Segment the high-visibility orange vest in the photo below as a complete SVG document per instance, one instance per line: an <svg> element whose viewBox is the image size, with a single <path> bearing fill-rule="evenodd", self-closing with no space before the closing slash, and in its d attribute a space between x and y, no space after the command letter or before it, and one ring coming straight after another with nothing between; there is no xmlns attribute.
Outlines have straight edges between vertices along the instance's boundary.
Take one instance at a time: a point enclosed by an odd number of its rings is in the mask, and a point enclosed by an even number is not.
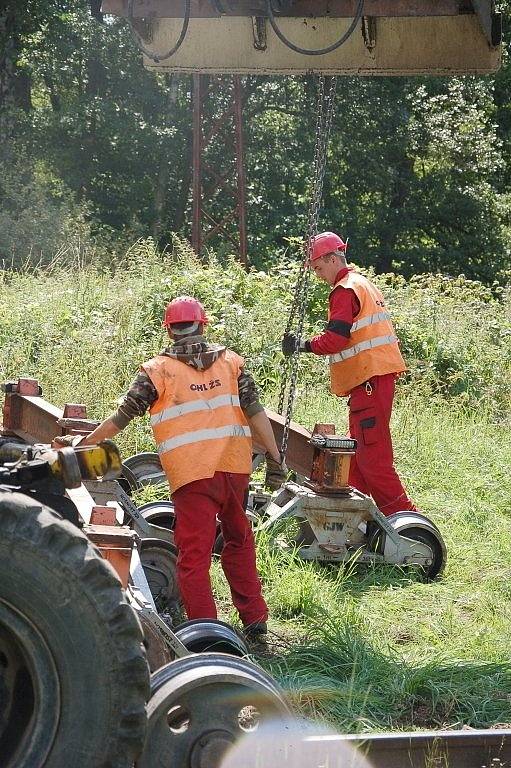
<svg viewBox="0 0 511 768"><path fill-rule="evenodd" d="M329 357L330 366L331 390L335 395L347 396L353 388L374 376L392 373L401 373L407 369L400 352L398 341L381 293L375 285L362 275L351 270L336 283L333 290L339 285L354 291L360 304L360 310L353 323L348 344L342 351Z"/></svg>
<svg viewBox="0 0 511 768"><path fill-rule="evenodd" d="M217 471L245 474L251 474L252 450L251 432L240 405L237 380L244 363L243 358L232 351L226 349L207 370L198 370L188 364L164 355L159 355L143 364L142 369L150 376L159 396L150 409L151 425L162 465L173 491L184 485L196 480L212 477Z"/></svg>

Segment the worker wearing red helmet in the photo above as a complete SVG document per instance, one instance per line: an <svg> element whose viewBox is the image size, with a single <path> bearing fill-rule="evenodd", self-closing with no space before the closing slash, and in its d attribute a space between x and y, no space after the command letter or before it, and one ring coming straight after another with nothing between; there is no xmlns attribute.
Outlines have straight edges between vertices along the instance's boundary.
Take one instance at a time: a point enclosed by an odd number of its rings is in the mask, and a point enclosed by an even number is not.
<svg viewBox="0 0 511 768"><path fill-rule="evenodd" d="M381 292L371 281L347 266L346 255L347 244L334 232L324 232L314 237L310 251L311 266L318 278L333 286L329 298L328 322L324 332L307 341L302 341L288 333L283 340L283 353L288 356L297 350L328 356L330 364L331 392L339 396L347 396L349 407L349 435L357 440L357 452L351 463L349 483L360 491L372 496L380 511L387 516L401 510L416 510L395 469L389 423L392 409L396 377L406 369L395 332Z"/></svg>
<svg viewBox="0 0 511 768"><path fill-rule="evenodd" d="M143 365L139 374L116 412L96 428L82 443L93 444L116 435L134 418L149 410L152 428L162 465L170 484L176 514L175 539L178 548L177 575L182 598L189 619L216 618L217 614L208 571L219 518L225 543L221 556L222 567L229 583L233 600L249 638L258 642L265 632L268 613L256 567L254 536L244 508L252 462L252 431L267 452L267 484L276 489L285 480L286 469L279 452L269 420L259 400L253 377L244 369L244 359L224 346L208 343L202 332L208 321L202 304L194 298L185 296L174 299L166 308L163 323L174 343Z"/></svg>

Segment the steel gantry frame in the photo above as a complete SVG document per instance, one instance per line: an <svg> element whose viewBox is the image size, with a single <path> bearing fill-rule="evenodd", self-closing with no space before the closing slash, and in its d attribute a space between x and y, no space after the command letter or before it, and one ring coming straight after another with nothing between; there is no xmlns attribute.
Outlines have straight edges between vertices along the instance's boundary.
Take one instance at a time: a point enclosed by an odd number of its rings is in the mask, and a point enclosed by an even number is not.
<svg viewBox="0 0 511 768"><path fill-rule="evenodd" d="M242 85L240 76L213 76L193 74L193 170L192 193L192 245L197 254L201 254L206 243L221 233L235 246L240 262L247 266L247 241L243 125L242 114ZM232 201L231 207L226 207L225 196Z"/></svg>

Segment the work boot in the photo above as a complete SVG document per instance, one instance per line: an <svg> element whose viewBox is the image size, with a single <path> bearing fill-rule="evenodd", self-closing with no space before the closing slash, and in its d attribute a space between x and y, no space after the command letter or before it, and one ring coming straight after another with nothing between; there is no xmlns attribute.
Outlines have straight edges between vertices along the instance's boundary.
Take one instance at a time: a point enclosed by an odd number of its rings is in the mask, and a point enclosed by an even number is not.
<svg viewBox="0 0 511 768"><path fill-rule="evenodd" d="M257 622L252 624L248 625L243 628L243 634L250 652L256 654L264 654L268 652L267 639L267 626L266 622Z"/></svg>

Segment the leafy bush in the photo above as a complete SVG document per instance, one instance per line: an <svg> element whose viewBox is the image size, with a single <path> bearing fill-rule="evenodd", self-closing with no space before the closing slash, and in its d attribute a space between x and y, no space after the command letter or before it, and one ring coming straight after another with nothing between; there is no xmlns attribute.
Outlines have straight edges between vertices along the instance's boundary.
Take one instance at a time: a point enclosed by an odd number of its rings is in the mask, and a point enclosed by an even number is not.
<svg viewBox="0 0 511 768"><path fill-rule="evenodd" d="M73 268L54 266L45 270L3 273L0 328L0 367L5 378L25 372L41 377L54 387L56 365L69 370L69 389L76 393L72 364L79 364L84 382L83 399L90 400L89 377L93 377L100 403L112 403L128 384L140 364L167 344L161 321L164 306L174 295L193 294L203 302L211 321L207 331L211 339L224 342L245 356L268 400L273 402L280 384L284 360L280 351L280 341L287 319L296 277L296 263L281 264L267 272L253 270L246 272L234 258L221 262L212 254L207 264L199 261L187 244L177 239L171 252L159 253L151 240L136 242L112 273L103 265L77 265ZM449 398L468 408L481 408L502 417L509 407L508 382L511 359L510 290L497 285L490 288L461 276L454 278L438 275L419 275L406 282L401 276L391 275L373 276L387 297L410 372L402 383L405 390L419 389L428 396ZM312 355L301 355L298 400L309 397L311 390L328 397L328 375L325 360ZM321 330L325 317L328 287L312 278L305 332L309 335ZM97 362L91 372L80 362L85 359Z"/></svg>
<svg viewBox="0 0 511 768"><path fill-rule="evenodd" d="M411 371L401 380L393 416L393 434L397 466L419 508L440 527L449 553L446 574L435 584L418 584L410 572L386 566L341 568L297 560L292 547L277 550L266 531L258 531L258 565L270 610L270 638L282 644L278 659L266 660L304 716L323 719L343 730L366 731L384 728L483 727L509 722L511 687L509 654L511 531L507 385L510 365L509 290L442 275L423 275L408 281L393 274L376 277L388 299ZM173 251L161 254L150 240L137 242L114 271L103 259L82 265L79 252L75 264L0 273L0 379L25 375L38 377L50 402L87 402L90 418L107 416L142 362L163 347L167 340L160 323L165 303L178 294L193 293L203 301L212 321L207 333L242 352L264 390L264 401L274 402L284 368L280 345L296 275L296 263L282 264L268 272L245 271L234 260L199 262L186 244L176 240ZM312 355L302 355L296 416L307 427L318 421L340 421L345 415L344 400L329 396L326 362ZM118 438L124 455L155 447L146 421L137 418ZM313 279L306 319L307 335L321 328L329 289ZM234 619L228 586L216 563L212 574L222 618ZM147 489L137 502L149 499Z"/></svg>
<svg viewBox="0 0 511 768"><path fill-rule="evenodd" d="M14 146L7 151L4 147L0 156L2 175L0 182L0 265L18 267L27 262L35 264L48 263L56 253L67 252L69 248L82 249L90 237L86 207L75 202L71 192L65 186L63 182L54 177L42 161L28 163L21 159L25 149Z"/></svg>

